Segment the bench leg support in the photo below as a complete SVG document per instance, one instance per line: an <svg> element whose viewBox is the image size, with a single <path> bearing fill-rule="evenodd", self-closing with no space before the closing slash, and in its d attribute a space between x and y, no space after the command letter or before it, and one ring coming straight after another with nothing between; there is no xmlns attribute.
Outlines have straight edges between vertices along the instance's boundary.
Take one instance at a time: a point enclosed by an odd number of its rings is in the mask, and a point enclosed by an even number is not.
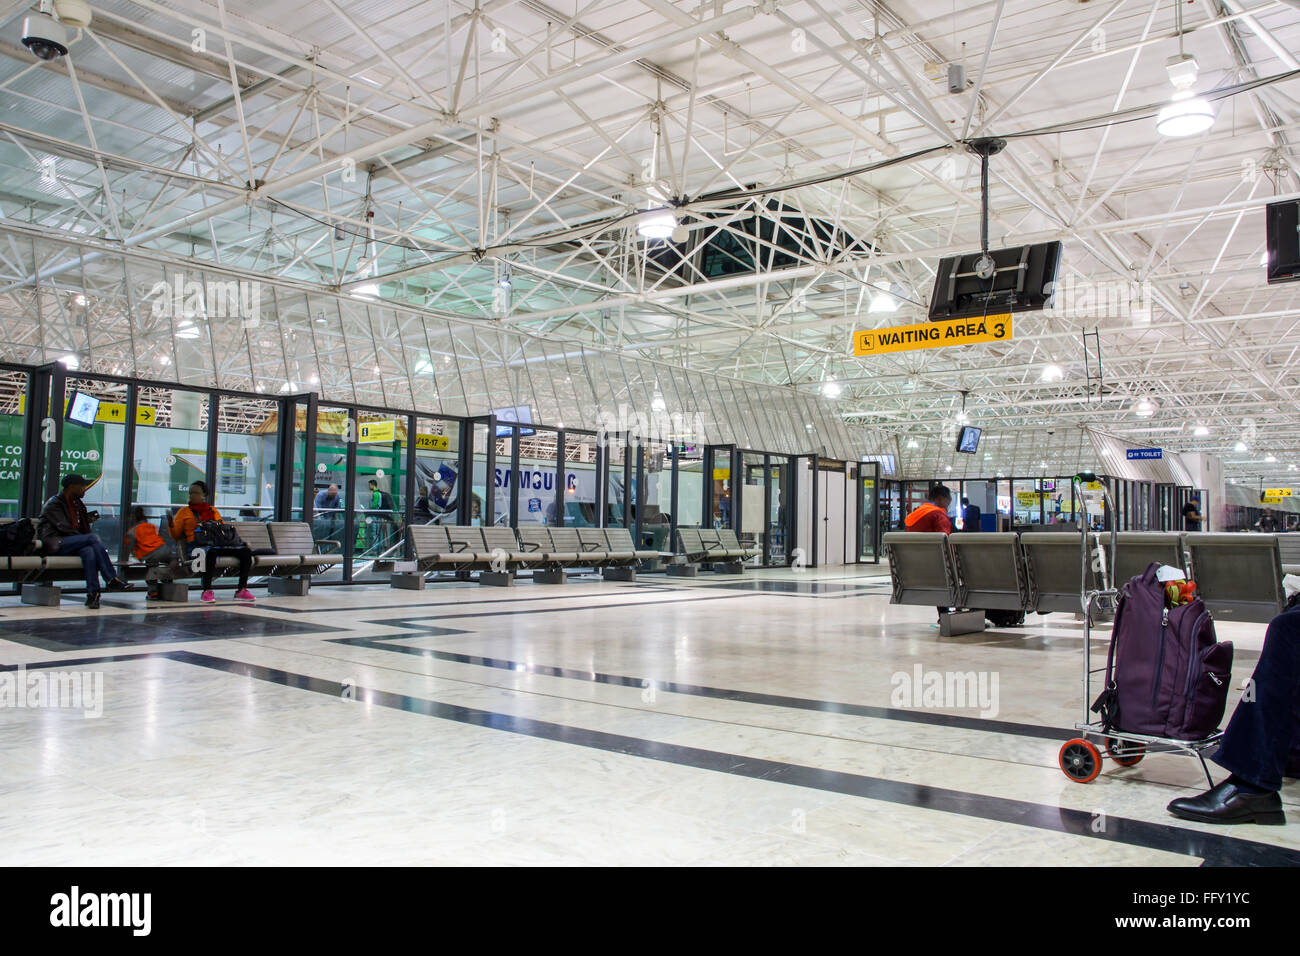
<svg viewBox="0 0 1300 956"><path fill-rule="evenodd" d="M545 570L538 569L532 572L532 580L536 583L541 584L562 585L567 582L567 574L563 569Z"/></svg>
<svg viewBox="0 0 1300 956"><path fill-rule="evenodd" d="M672 564L667 567L667 574L672 576L691 577L696 577L698 574L698 566L693 564Z"/></svg>
<svg viewBox="0 0 1300 956"><path fill-rule="evenodd" d="M715 564L714 570L721 573L736 574L743 574L744 568L743 562L739 561L728 561Z"/></svg>
<svg viewBox="0 0 1300 956"><path fill-rule="evenodd" d="M280 596L307 596L311 584L307 577L273 577L268 580L267 586L269 594Z"/></svg>
<svg viewBox="0 0 1300 956"><path fill-rule="evenodd" d="M636 578L636 570L632 567L614 567L603 569L603 575L604 579L610 581L631 582L635 582Z"/></svg>
<svg viewBox="0 0 1300 956"><path fill-rule="evenodd" d="M478 581L480 585L503 587L514 586L514 573L509 571L505 572L484 571L479 573Z"/></svg>
<svg viewBox="0 0 1300 956"><path fill-rule="evenodd" d="M985 628L985 613L982 609L975 611L962 611L950 612L940 615L939 623L941 635L946 637L964 634L982 632Z"/></svg>
<svg viewBox="0 0 1300 956"><path fill-rule="evenodd" d="M60 605L61 597L61 589L56 586L43 584L25 583L21 589L21 603L36 606L49 606L56 607Z"/></svg>
<svg viewBox="0 0 1300 956"><path fill-rule="evenodd" d="M425 578L423 574L406 572L392 574L391 579L391 587L397 589L421 590L425 589Z"/></svg>
<svg viewBox="0 0 1300 956"><path fill-rule="evenodd" d="M158 588L158 592L162 601L169 602L184 603L189 601L189 588L187 584L173 581L161 582Z"/></svg>

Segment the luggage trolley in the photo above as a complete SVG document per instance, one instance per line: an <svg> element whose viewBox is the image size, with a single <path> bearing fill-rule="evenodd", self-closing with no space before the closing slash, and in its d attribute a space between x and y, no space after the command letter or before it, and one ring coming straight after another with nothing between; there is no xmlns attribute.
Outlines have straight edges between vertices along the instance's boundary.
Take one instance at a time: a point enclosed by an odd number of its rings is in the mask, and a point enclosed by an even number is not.
<svg viewBox="0 0 1300 956"><path fill-rule="evenodd" d="M1089 551L1090 521L1081 484L1100 480L1094 473L1084 472L1072 477L1075 500L1079 502L1083 513L1083 527L1081 537L1081 604L1084 620L1083 673L1083 720L1073 725L1080 735L1065 742L1058 753L1058 763L1063 773L1075 783L1089 783L1101 773L1103 755L1122 767L1133 767L1149 753L1179 753L1198 758L1211 788L1214 782L1204 758L1205 751L1218 745L1222 732L1194 741L1125 732L1114 728L1107 730L1101 721L1090 721L1094 674L1105 673L1106 667L1093 668L1091 662L1091 633L1094 614L1114 614L1119 592L1113 580L1117 551L1117 534L1114 505L1107 488L1103 485L1103 497L1111 518L1109 556L1098 543L1098 588L1089 587Z"/></svg>

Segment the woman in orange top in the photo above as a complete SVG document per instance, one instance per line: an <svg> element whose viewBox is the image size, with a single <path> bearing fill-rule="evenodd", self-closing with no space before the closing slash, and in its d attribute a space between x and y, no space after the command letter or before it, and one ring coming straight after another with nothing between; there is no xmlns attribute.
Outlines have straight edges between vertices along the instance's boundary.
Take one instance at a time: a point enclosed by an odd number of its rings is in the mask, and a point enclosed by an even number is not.
<svg viewBox="0 0 1300 956"><path fill-rule="evenodd" d="M189 488L189 504L178 511L171 521L171 534L174 539L183 543L186 559L191 558L194 552L193 541L198 525L206 521L223 522L220 513L207 502L209 490L205 482L196 480ZM251 602L255 599L246 587L252 564L252 551L245 546L236 548L224 547L207 547L203 549L204 557L201 575L203 589L201 599L202 603L215 603L215 596L211 586L217 567L218 559L222 557L234 557L239 563L239 587L235 595L236 601Z"/></svg>

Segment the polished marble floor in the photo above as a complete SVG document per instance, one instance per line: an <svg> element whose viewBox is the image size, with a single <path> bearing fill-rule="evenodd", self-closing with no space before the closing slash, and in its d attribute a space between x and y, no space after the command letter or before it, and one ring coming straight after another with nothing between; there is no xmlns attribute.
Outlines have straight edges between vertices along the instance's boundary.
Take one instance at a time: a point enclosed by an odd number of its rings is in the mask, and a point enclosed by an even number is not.
<svg viewBox="0 0 1300 956"><path fill-rule="evenodd" d="M1070 615L1032 616L1025 627L943 639L928 609L890 606L883 569L852 567L677 579L645 575L631 585L579 578L561 588L522 582L510 589L439 583L420 593L379 587L317 588L307 597L260 597L257 605L177 606L146 608L138 594L114 596L96 613L70 598L57 610L0 599L0 678L102 680L101 716L70 707L0 706L0 864L552 864L1199 865L1300 863L1300 783L1282 792L1292 822L1283 827L1212 827L1175 820L1163 810L1169 799L1205 787L1195 760L1158 754L1127 770L1111 766L1091 785L1072 784L1057 768L1057 751L1081 715L1082 628ZM1263 637L1262 625L1221 624L1219 638L1236 642L1235 685L1249 676ZM984 699L926 696L930 675L967 675Z"/></svg>

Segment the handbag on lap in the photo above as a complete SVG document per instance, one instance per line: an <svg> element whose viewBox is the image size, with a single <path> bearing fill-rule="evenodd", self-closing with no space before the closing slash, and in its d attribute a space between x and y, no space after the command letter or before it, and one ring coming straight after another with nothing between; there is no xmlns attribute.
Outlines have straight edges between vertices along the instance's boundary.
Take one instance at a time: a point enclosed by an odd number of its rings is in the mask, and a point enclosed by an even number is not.
<svg viewBox="0 0 1300 956"><path fill-rule="evenodd" d="M232 525L220 521L211 520L200 522L195 530L192 544L193 548L242 548L246 546Z"/></svg>

